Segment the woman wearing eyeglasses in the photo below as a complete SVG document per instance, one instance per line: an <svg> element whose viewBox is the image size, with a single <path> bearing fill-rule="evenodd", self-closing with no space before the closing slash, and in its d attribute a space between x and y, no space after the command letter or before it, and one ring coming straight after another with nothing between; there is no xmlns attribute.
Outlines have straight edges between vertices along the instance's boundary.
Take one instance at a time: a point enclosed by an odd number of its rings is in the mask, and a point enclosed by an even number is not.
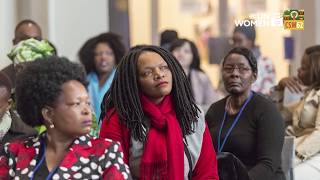
<svg viewBox="0 0 320 180"><path fill-rule="evenodd" d="M224 59L222 65L222 77L226 90L230 95L212 105L207 112L206 117L214 145L216 151L220 154L227 152L231 153L236 157L244 164L245 168L248 172L249 179L254 180L283 180L284 176L280 166L281 164L281 154L284 137L284 126L282 118L275 105L269 100L262 95L251 90L252 83L256 80L258 71L256 59L250 50L240 47L231 50ZM221 175L219 171L220 179Z"/></svg>

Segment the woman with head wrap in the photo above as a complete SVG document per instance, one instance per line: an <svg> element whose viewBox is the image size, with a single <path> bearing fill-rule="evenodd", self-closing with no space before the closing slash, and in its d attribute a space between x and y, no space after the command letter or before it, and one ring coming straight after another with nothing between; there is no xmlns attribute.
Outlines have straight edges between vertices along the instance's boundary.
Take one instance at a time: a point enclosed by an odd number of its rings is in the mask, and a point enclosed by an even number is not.
<svg viewBox="0 0 320 180"><path fill-rule="evenodd" d="M15 45L8 55L8 57L12 60L14 67L15 73L15 77L16 77L19 72L22 71L25 66L31 62L38 58L43 58L48 57L54 55L56 55L56 50L54 46L49 42L45 40L39 40L32 38L24 40L23 40L19 42L19 43ZM39 133L43 132L45 130L45 126L38 126L40 127L35 127ZM16 83L14 81L13 83L12 90L13 95L15 93L15 87ZM16 80L16 78L11 78L15 80ZM14 99L14 95L11 96L13 96Z"/></svg>
<svg viewBox="0 0 320 180"><path fill-rule="evenodd" d="M29 62L33 61L38 58L41 58L51 56L56 54L56 51L52 44L45 40L41 40L41 41L32 38L25 40L21 41L16 45L14 47L7 56L12 60L16 73L18 73L23 67L23 66Z"/></svg>

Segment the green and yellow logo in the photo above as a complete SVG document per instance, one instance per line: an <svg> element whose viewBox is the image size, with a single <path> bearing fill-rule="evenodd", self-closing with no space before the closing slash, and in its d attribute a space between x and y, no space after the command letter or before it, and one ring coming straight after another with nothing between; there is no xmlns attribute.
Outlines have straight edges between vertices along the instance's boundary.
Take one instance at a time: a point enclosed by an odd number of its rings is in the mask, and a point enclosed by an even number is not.
<svg viewBox="0 0 320 180"><path fill-rule="evenodd" d="M284 29L295 30L303 30L304 28L304 10L285 10L283 14L283 23Z"/></svg>

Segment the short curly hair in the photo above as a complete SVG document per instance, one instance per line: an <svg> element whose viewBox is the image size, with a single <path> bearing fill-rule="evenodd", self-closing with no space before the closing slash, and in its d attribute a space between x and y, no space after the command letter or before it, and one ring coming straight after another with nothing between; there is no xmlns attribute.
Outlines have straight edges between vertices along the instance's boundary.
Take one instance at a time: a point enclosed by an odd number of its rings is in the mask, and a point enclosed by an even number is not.
<svg viewBox="0 0 320 180"><path fill-rule="evenodd" d="M34 127L34 126L43 125L44 123L44 119L41 112L43 107L48 106L53 107L62 90L62 85L67 82L71 80L76 80L83 84L86 88L87 83L86 80L86 74L84 69L81 65L71 62L67 59L62 57L54 56L38 59L26 65L26 67L18 74L16 84L16 102L17 110L23 121L27 124Z"/></svg>
<svg viewBox="0 0 320 180"><path fill-rule="evenodd" d="M94 52L97 45L97 44L101 43L105 43L109 45L113 52L115 57L115 64L117 65L125 54L127 52L126 51L125 47L121 41L121 36L118 35L114 33L108 32L107 33L103 33L99 35L92 38L88 39L78 52L79 59L82 64L83 64L85 68L87 73L94 72L98 73L97 72L94 62L95 54Z"/></svg>

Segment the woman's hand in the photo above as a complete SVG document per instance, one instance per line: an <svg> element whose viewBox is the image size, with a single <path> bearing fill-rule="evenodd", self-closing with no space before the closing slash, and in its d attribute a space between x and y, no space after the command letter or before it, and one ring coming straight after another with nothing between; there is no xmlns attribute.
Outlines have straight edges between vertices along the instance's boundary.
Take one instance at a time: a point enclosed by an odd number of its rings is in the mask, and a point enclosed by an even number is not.
<svg viewBox="0 0 320 180"><path fill-rule="evenodd" d="M294 92L298 93L303 91L302 86L302 82L296 77L286 77L282 79L281 79L277 86L276 85L276 90L283 91L286 86L288 88L290 92Z"/></svg>

